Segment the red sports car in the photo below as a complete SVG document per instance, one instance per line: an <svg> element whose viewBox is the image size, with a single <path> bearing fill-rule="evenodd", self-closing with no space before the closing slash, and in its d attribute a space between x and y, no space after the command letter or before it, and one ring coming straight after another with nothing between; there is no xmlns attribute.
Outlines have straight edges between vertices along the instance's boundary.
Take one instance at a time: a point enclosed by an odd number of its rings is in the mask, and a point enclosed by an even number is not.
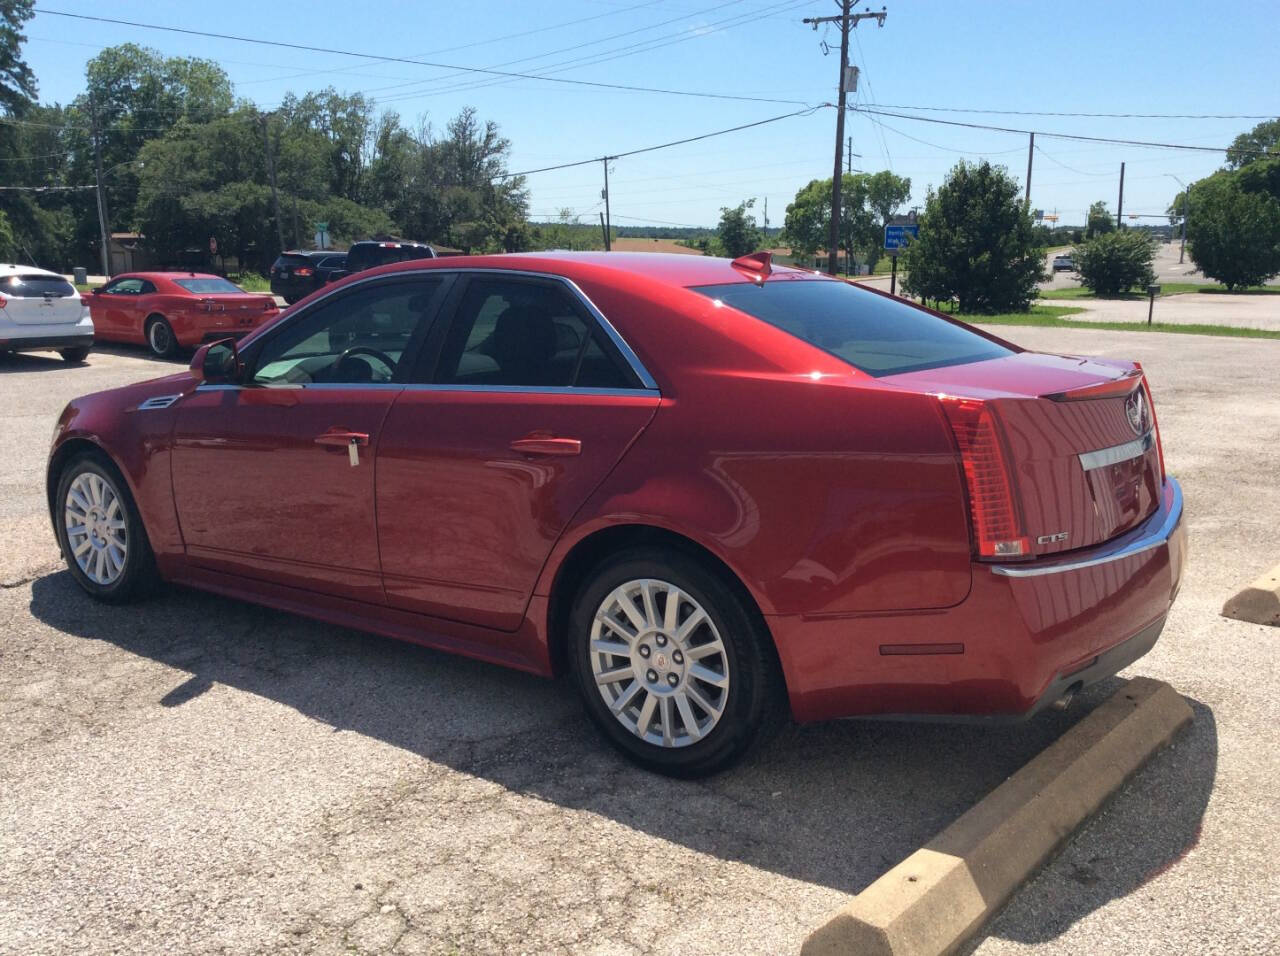
<svg viewBox="0 0 1280 956"><path fill-rule="evenodd" d="M392 265L328 286L242 341L206 345L183 373L74 400L59 417L48 468L48 500L59 543L75 580L96 599L123 602L163 579L548 675L568 671L602 734L639 763L671 775L707 774L736 760L780 704L799 720L880 714L1012 718L1027 716L1126 666L1153 647L1178 588L1185 551L1180 486L1166 474L1149 388L1137 364L1034 353L896 297L796 269L772 268L766 255L733 260L648 254L567 253L428 260Z"/></svg>
<svg viewBox="0 0 1280 956"><path fill-rule="evenodd" d="M139 272L119 275L103 286L95 289L88 299L96 340L112 341L148 345L152 353L160 357L172 356L180 347L193 347L210 340L243 335L277 315L279 310L272 295L248 293L221 276L196 273Z"/></svg>

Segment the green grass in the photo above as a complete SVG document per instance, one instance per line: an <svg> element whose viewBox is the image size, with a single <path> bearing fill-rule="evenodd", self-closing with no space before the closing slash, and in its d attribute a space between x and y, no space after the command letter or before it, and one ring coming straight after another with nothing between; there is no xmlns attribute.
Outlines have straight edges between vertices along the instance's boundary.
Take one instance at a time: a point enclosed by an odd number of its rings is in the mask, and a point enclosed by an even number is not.
<svg viewBox="0 0 1280 956"><path fill-rule="evenodd" d="M248 292L257 293L270 293L270 282L268 278L255 273L242 273L237 275L229 275L228 279Z"/></svg>
<svg viewBox="0 0 1280 956"><path fill-rule="evenodd" d="M1157 297L1197 293L1208 294L1280 295L1280 287L1270 286L1260 286L1229 293L1225 286L1218 284L1207 285L1183 282L1161 283L1161 291ZM1039 291L1039 298L1047 300L1071 300L1075 299L1140 300L1148 298L1145 293L1134 291L1126 292L1116 296L1099 297L1086 287L1075 287L1043 290Z"/></svg>
<svg viewBox="0 0 1280 956"><path fill-rule="evenodd" d="M992 315L957 315L965 322L977 325L1001 325L1118 331L1148 332L1280 340L1280 331L1207 324L1180 324L1156 322L1150 325L1142 322L1092 321L1083 322L1070 320L1067 316L1087 311L1081 308L1066 306L1033 306L1029 313L1007 313Z"/></svg>

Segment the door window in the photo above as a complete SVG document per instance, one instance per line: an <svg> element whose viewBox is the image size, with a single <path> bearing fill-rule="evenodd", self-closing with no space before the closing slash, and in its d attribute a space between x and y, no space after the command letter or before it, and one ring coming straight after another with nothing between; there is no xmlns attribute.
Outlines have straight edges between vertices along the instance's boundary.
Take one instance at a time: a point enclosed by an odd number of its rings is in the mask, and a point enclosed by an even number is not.
<svg viewBox="0 0 1280 956"><path fill-rule="evenodd" d="M254 382L265 385L327 383L361 384L391 382L414 333L428 316L436 293L442 286L443 279L416 279L362 287L326 300L287 325L265 342L256 362Z"/></svg>
<svg viewBox="0 0 1280 956"><path fill-rule="evenodd" d="M602 343L600 330L586 320L568 293L557 285L499 278L472 279L458 307L445 339L434 381L439 384L486 386L628 388L635 384Z"/></svg>
<svg viewBox="0 0 1280 956"><path fill-rule="evenodd" d="M126 278L113 281L102 287L101 292L105 294L130 295L137 295L142 293L145 285L144 280L133 278Z"/></svg>

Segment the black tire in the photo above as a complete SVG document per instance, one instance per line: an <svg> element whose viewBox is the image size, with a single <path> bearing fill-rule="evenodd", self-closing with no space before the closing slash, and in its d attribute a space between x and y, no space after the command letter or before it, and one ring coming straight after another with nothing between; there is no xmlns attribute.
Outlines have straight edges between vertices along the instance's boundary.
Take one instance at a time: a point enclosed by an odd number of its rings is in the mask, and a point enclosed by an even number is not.
<svg viewBox="0 0 1280 956"><path fill-rule="evenodd" d="M91 352L90 347L84 346L78 346L61 349L60 354L64 361L71 364L76 364L83 363Z"/></svg>
<svg viewBox="0 0 1280 956"><path fill-rule="evenodd" d="M103 454L84 453L72 457L64 466L58 480L54 508L55 531L60 549L71 573L81 587L93 598L104 603L123 604L149 595L159 582L153 553L141 518L127 484L118 470ZM118 575L108 583L99 583L88 576L75 557L68 533L66 512L69 490L79 476L93 474L104 480L118 498L124 510L126 551L123 566Z"/></svg>
<svg viewBox="0 0 1280 956"><path fill-rule="evenodd" d="M152 354L159 358L169 358L176 354L178 347L176 337L171 326L163 316L154 315L147 318L144 328L148 346Z"/></svg>
<svg viewBox="0 0 1280 956"><path fill-rule="evenodd" d="M756 616L749 612L732 583L690 556L675 551L641 548L622 552L604 564L580 589L570 613L568 647L570 668L588 714L604 736L627 757L646 769L669 776L693 779L719 772L737 762L780 715L782 684L769 636ZM597 612L621 585L637 580L651 580L673 585L703 608L724 646L723 658L716 655L729 679L717 702L721 707L720 717L701 738L674 747L648 741L614 715L596 682L593 669L592 630ZM683 677L668 675L674 687L692 679L685 670ZM663 646L668 662L674 659L675 641ZM643 702L649 691L639 690L632 701ZM688 723L682 715L672 722L682 730ZM626 667L626 659L617 654L610 662ZM657 661L655 645L650 645L647 660ZM698 708L694 717L709 718L711 712ZM667 694L658 681L656 699ZM704 684L701 691L717 692ZM639 673L633 680L641 684Z"/></svg>

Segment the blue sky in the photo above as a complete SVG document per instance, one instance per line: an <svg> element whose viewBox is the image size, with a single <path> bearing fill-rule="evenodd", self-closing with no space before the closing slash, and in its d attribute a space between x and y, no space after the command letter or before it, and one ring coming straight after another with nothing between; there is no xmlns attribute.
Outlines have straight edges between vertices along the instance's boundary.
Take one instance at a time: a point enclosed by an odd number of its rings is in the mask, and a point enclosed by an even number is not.
<svg viewBox="0 0 1280 956"><path fill-rule="evenodd" d="M338 2L275 3L220 0L216 3L39 0L47 8L457 65L532 72L560 65L566 78L789 101L749 102L586 88L537 80L477 79L435 67L369 61L38 15L27 25L26 57L38 77L42 102L66 102L83 89L84 63L103 47L133 40L171 55L203 56L223 64L240 95L270 108L287 92L324 87L364 91L409 123L442 124L468 104L498 123L512 142L513 171L612 154L746 123L835 99L839 33L803 26L802 17L835 13L835 0L563 0L559 2ZM1184 0L1056 3L1018 0L965 5L937 0L880 0L889 11L884 29L863 22L851 44L851 60L864 71L856 103L898 107L1109 113L1280 114L1280 57L1275 56L1275 0L1212 7ZM611 167L611 205L615 224L715 224L720 208L754 196L779 226L787 204L809 180L831 175L835 113L827 109L758 128L617 161ZM1032 204L1078 224L1094 199L1116 206L1120 162L1126 162L1125 212L1161 213L1179 187L1169 174L1191 181L1218 168L1221 154L1086 143L1037 135ZM911 178L916 204L959 158L989 157L1024 178L1027 136L852 114L847 124L860 170L890 169ZM903 113L1004 127L1204 146L1224 146L1257 119L1115 119L894 110ZM566 208L593 221L600 206L601 170L599 164L529 176L534 217ZM823 38L835 48L824 57Z"/></svg>

